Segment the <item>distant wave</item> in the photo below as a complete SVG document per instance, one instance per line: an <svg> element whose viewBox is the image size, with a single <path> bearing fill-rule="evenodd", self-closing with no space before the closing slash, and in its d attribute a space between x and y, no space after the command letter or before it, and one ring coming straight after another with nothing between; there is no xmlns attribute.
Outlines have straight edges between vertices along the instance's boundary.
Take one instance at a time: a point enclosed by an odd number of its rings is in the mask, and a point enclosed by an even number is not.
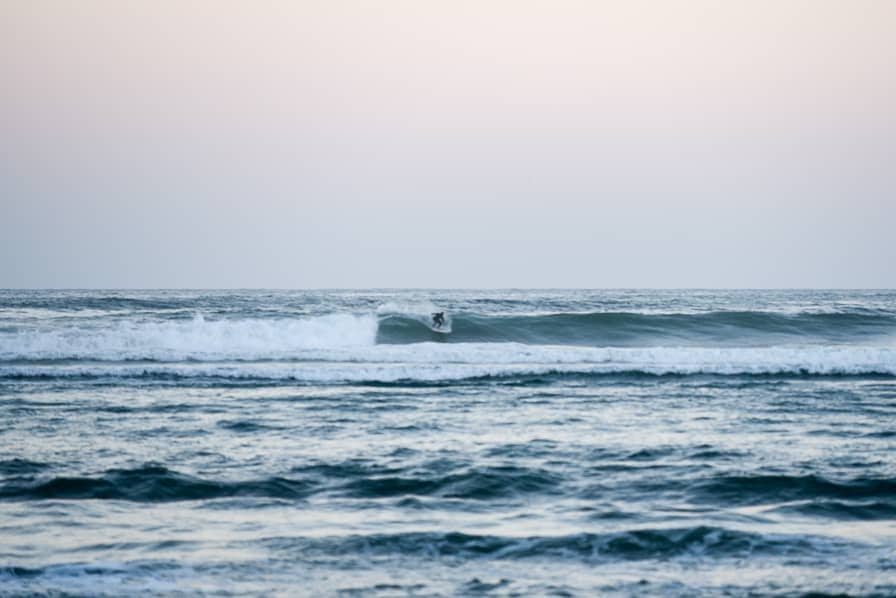
<svg viewBox="0 0 896 598"><path fill-rule="evenodd" d="M42 310L54 312L74 312L88 310L107 312L130 311L138 310L149 311L179 310L191 306L188 302L167 298L163 295L156 297L137 297L113 294L105 295L90 291L70 291L66 292L40 291L23 291L14 295L0 293L0 309L19 309Z"/></svg>
<svg viewBox="0 0 896 598"><path fill-rule="evenodd" d="M205 319L201 314L191 319L129 318L105 322L59 323L0 330L0 361L29 360L130 360L185 361L327 359L336 350L429 343L477 345L526 345L536 352L541 345L600 348L696 347L751 348L793 345L855 345L861 343L879 347L896 346L896 317L887 313L813 313L717 312L697 314L569 313L504 316L447 313L446 334L435 333L428 327L431 311L444 311L429 303L405 306L385 305L374 313L360 314L338 313L318 316Z"/></svg>

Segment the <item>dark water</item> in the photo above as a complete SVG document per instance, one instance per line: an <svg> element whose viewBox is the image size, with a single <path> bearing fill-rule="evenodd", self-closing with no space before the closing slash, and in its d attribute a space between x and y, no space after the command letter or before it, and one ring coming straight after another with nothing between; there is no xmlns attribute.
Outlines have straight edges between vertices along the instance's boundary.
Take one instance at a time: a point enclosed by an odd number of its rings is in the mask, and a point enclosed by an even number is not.
<svg viewBox="0 0 896 598"><path fill-rule="evenodd" d="M383 595L896 595L896 291L364 291L329 292L85 291L0 291L0 594L182 594ZM425 325L431 312L445 310L452 333L433 333Z"/></svg>

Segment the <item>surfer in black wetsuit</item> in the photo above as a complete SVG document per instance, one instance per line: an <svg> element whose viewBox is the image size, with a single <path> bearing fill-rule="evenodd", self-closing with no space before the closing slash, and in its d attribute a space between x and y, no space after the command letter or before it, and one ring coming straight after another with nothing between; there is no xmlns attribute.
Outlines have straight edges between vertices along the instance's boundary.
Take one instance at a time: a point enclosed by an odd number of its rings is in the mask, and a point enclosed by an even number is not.
<svg viewBox="0 0 896 598"><path fill-rule="evenodd" d="M441 328L444 324L444 312L438 312L432 314L433 324L435 328Z"/></svg>

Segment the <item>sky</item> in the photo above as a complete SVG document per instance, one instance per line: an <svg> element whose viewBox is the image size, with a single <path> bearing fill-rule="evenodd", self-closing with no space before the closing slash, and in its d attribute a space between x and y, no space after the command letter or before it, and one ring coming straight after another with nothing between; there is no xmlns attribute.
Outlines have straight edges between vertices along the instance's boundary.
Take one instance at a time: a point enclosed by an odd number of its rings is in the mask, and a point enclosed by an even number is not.
<svg viewBox="0 0 896 598"><path fill-rule="evenodd" d="M112 288L623 287L896 287L896 2L885 0L622 1L512 0L105 1L6 0L0 4L0 287Z"/></svg>

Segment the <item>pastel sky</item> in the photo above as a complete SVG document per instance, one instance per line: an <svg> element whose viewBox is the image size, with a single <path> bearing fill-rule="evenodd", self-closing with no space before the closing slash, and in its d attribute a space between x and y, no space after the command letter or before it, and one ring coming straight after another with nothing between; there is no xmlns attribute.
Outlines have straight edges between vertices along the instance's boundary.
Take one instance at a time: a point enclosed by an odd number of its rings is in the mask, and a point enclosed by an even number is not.
<svg viewBox="0 0 896 598"><path fill-rule="evenodd" d="M6 0L0 4L0 287L896 287L896 2L888 0L621 1L527 0L235 1Z"/></svg>

